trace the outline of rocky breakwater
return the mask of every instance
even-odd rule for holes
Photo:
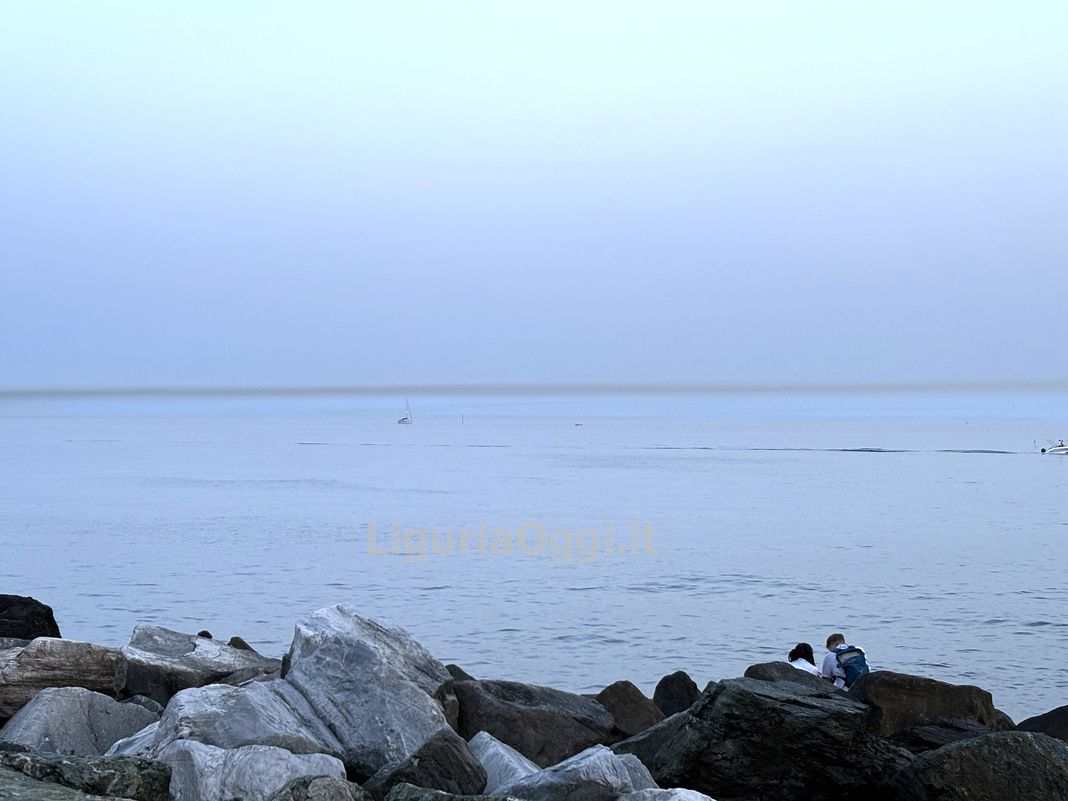
[[[316,611],[297,623],[289,652],[279,661],[203,636],[138,626],[129,647],[106,650],[113,665],[107,682],[83,680],[57,643],[76,646],[53,636],[32,638],[0,652],[1,665],[30,650],[39,668],[29,683],[26,669],[12,674],[14,692],[0,672],[0,697],[9,698],[10,719],[0,731],[0,799],[80,800],[105,798],[162,801],[708,801],[822,801],[852,795],[883,801],[1063,801],[1068,798],[1068,744],[1039,731],[1017,731],[984,690],[889,672],[874,672],[846,694],[783,663],[753,666],[744,677],[708,683],[702,692],[683,674],[666,677],[656,702],[627,681],[616,682],[594,697],[519,682],[479,679],[439,661],[406,633],[339,606]],[[1058,732],[1061,712],[1032,720],[1032,728]]]

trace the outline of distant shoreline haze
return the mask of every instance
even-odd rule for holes
[[[274,385],[252,386],[90,386],[8,387],[0,388],[0,401],[11,400],[143,397],[215,397],[414,396],[537,396],[542,395],[555,396],[721,394],[884,394],[1061,392],[1068,389],[1068,380],[997,381],[979,381],[855,383],[848,382],[804,383],[754,383],[674,382],[536,383],[388,384],[295,386]]]

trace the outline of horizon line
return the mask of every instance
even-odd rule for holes
[[[400,395],[423,396],[443,395],[448,396],[483,395],[518,396],[676,395],[765,394],[857,394],[946,393],[1053,392],[1068,391],[1068,381],[986,381],[843,382],[811,383],[773,382],[646,382],[389,384],[343,385],[230,385],[22,387],[0,388],[0,401],[22,400],[157,397],[366,397]]]

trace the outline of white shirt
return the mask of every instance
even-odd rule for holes
[[[813,664],[802,658],[798,658],[789,662],[794,667],[805,671],[817,676],[821,675],[820,670],[816,668]]]
[[[820,675],[825,678],[829,679],[833,677],[835,686],[839,688],[844,688],[845,684],[843,671],[839,668],[837,660],[837,655],[835,651],[829,651],[824,658]]]

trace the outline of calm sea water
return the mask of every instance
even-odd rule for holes
[[[589,692],[626,677],[650,693],[660,675],[684,668],[700,682],[737,675],[750,663],[779,658],[798,640],[819,644],[835,629],[866,649],[873,666],[983,685],[998,705],[1018,719],[1068,702],[1068,584],[1068,457],[1039,456],[1032,441],[1068,435],[1068,396],[1039,394],[1014,396],[772,395],[663,398],[413,398],[414,425],[397,426],[405,400],[5,403],[0,409],[0,591],[38,596],[53,606],[65,636],[120,645],[138,621],[244,637],[265,652],[282,653],[298,616],[343,601],[367,615],[405,626],[438,656],[482,677],[511,678]]]

